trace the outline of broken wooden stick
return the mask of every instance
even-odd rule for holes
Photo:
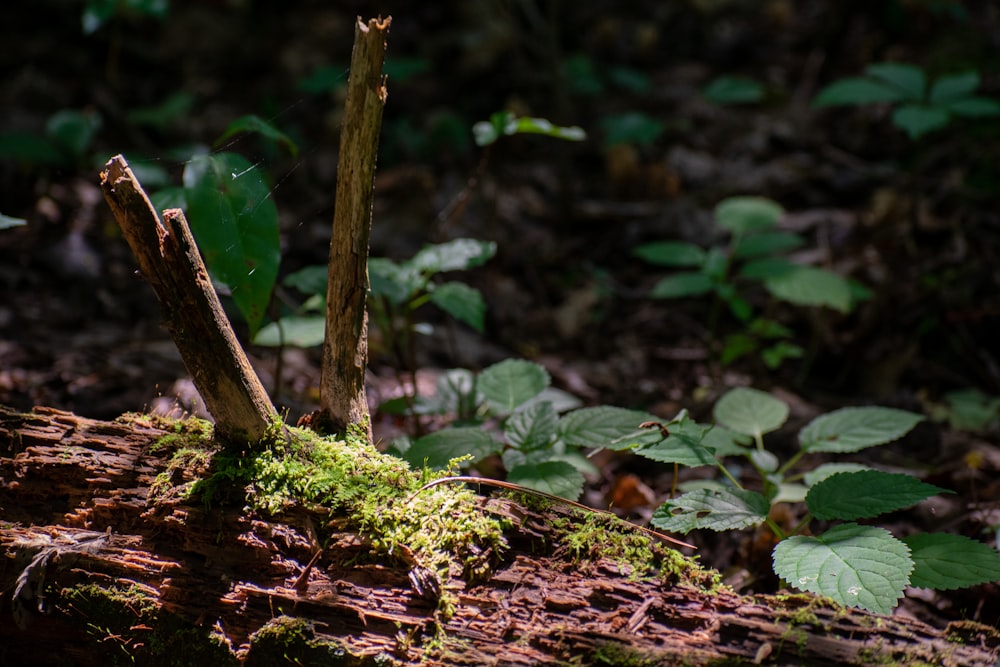
[[[369,20],[366,25],[359,17],[356,26],[339,154],[335,208],[329,261],[325,338],[322,361],[319,426],[325,430],[342,431],[349,424],[364,425],[371,440],[370,416],[365,389],[365,376],[367,361],[367,320],[366,303],[369,285],[367,266],[372,212],[375,167],[382,114],[387,96],[386,79],[382,72],[390,17]]]
[[[269,398],[244,353],[217,296],[183,213],[180,209],[165,210],[162,224],[147,196],[122,155],[110,159],[101,175],[101,186],[105,197],[139,265],[141,273],[150,284],[159,302],[165,325],[179,350],[184,363],[215,422],[216,437],[229,442],[258,442],[278,416]]]

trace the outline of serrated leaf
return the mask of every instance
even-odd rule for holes
[[[884,529],[850,523],[838,526],[817,537],[796,536],[781,541],[773,551],[774,572],[785,581],[798,589],[826,596],[846,606],[858,607],[881,614],[889,614],[897,603],[909,581],[909,576],[914,566],[907,546]]]
[[[570,463],[563,461],[546,461],[541,463],[519,465],[508,471],[507,481],[526,487],[572,500],[576,500],[582,491],[584,480],[583,475]]]
[[[713,283],[710,277],[700,272],[681,272],[666,277],[657,282],[649,293],[652,298],[678,298],[705,294],[711,291],[713,287]]]
[[[512,413],[514,409],[540,393],[550,384],[550,375],[541,365],[526,360],[516,359],[507,359],[484,369],[477,378],[477,390],[493,409],[501,414]]]
[[[769,293],[776,298],[798,305],[809,306],[826,306],[844,313],[848,313],[852,305],[850,284],[836,273],[820,268],[794,265],[794,267],[782,273],[766,278],[764,284]]]
[[[271,123],[256,115],[245,115],[231,122],[224,132],[215,143],[215,147],[219,147],[232,137],[241,133],[258,134],[267,139],[286,147],[293,158],[297,155],[299,149],[295,142],[286,134]]]
[[[705,446],[703,442],[706,433],[712,430],[711,426],[699,424],[687,417],[679,423],[673,422],[669,424],[669,433],[668,437],[652,444],[643,446],[636,449],[636,453],[646,458],[663,463],[676,463],[690,467],[697,467],[705,465],[715,465],[716,461],[713,451]]]
[[[813,470],[804,474],[803,480],[807,486],[812,486],[835,474],[843,472],[854,472],[872,469],[867,466],[855,463],[827,463],[819,466]]]
[[[927,533],[913,535],[902,539],[911,550],[911,556],[915,565],[909,584],[915,587],[948,590],[974,586],[985,583],[1000,581],[1000,553],[994,548],[981,542],[963,536],[944,533]]]
[[[695,267],[700,266],[704,263],[706,254],[703,248],[691,243],[675,241],[664,241],[640,245],[633,250],[634,255],[652,264],[674,267]]]
[[[924,418],[920,415],[898,409],[878,407],[855,407],[840,409],[817,417],[804,427],[799,433],[800,448],[809,452],[849,453],[884,444],[902,437]]]
[[[523,450],[530,450],[548,447],[551,443],[556,431],[558,416],[552,403],[546,401],[537,403],[516,412],[508,419],[504,427],[504,432],[508,441],[513,447]]]
[[[946,108],[910,104],[901,106],[893,111],[892,118],[894,124],[905,131],[911,139],[916,139],[934,130],[947,126],[951,116]]]
[[[713,409],[713,416],[717,422],[734,431],[757,438],[782,426],[788,418],[789,408],[786,403],[765,392],[749,388],[738,387],[727,392],[716,403]]]
[[[251,336],[255,335],[263,319],[277,276],[280,259],[280,245],[277,211],[268,186],[259,170],[241,155],[230,153],[218,153],[207,156],[196,156],[186,166],[183,177],[187,207],[187,218],[211,275],[230,288],[234,301],[249,325]]]
[[[475,462],[487,456],[498,453],[501,449],[501,444],[492,438],[489,434],[477,427],[455,427],[441,430],[419,438],[403,453],[402,458],[416,468],[426,467],[438,469],[447,467],[449,462],[453,459],[468,455],[472,456],[471,462]]]
[[[849,520],[874,517],[886,513],[909,507],[931,496],[950,491],[922,482],[911,475],[891,473],[875,470],[864,470],[851,472],[842,472],[829,476],[811,487],[806,498],[807,507],[816,518]]]
[[[716,221],[721,227],[737,234],[774,227],[784,214],[784,209],[777,203],[767,198],[742,196],[725,199],[717,205],[714,212]]]
[[[906,63],[899,63],[887,62],[885,63],[875,63],[866,67],[866,73],[870,76],[883,81],[903,92],[904,99],[912,101],[922,101],[926,93],[926,77],[922,69]]]
[[[459,238],[445,243],[425,246],[406,263],[420,271],[428,273],[435,273],[469,269],[483,264],[494,256],[496,249],[496,243],[466,238]]]
[[[656,429],[640,429],[639,425],[644,422],[654,420],[653,416],[645,412],[610,406],[597,406],[573,411],[563,416],[559,421],[558,430],[560,439],[569,446],[600,448],[605,447],[618,450],[658,441],[662,438]]]
[[[278,322],[271,322],[261,328],[253,339],[255,345],[274,347],[285,345],[294,347],[305,348],[321,345],[325,338],[325,327],[326,321],[324,316],[311,316],[307,317],[293,316],[281,318]]]
[[[696,529],[708,529],[719,531],[740,529],[761,524],[766,520],[770,505],[767,499],[759,493],[741,489],[729,488],[717,488],[713,489],[702,489],[686,493],[673,500],[668,500],[655,511],[651,519],[651,524],[660,529],[672,532],[686,533]]]
[[[941,104],[969,97],[980,84],[980,75],[975,69],[961,73],[939,77],[935,82],[930,90],[929,101],[933,104]]]
[[[813,100],[812,107],[817,108],[831,106],[854,105],[861,105],[877,103],[895,102],[904,98],[903,92],[887,84],[865,77],[848,77],[836,81],[822,89]]]
[[[802,246],[804,242],[801,236],[793,233],[777,231],[765,231],[742,236],[738,241],[733,250],[733,256],[739,258],[749,258],[789,251]]]
[[[453,281],[437,285],[430,293],[430,301],[456,319],[468,325],[482,334],[484,328],[485,302],[479,291],[463,283]]]

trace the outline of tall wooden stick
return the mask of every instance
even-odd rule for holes
[[[277,415],[268,396],[243,352],[219,301],[182,211],[178,209],[165,210],[161,224],[148,198],[123,157],[119,155],[110,159],[101,175],[101,187],[145,278],[150,284],[159,302],[164,321],[201,396],[216,422],[215,429],[217,437],[230,442],[258,442]]]
[[[367,321],[366,302],[369,285],[367,267],[371,222],[375,166],[382,115],[387,96],[386,79],[382,73],[390,17],[369,20],[366,25],[359,17],[356,26],[341,139],[328,279],[325,337],[320,395],[322,425],[332,430],[342,431],[349,424],[367,425],[370,438],[369,410],[365,389],[365,375],[367,360]]]

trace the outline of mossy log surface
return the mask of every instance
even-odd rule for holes
[[[635,578],[626,564],[600,558],[601,544],[574,560],[552,526],[574,520],[567,511],[526,509],[509,500],[483,500],[483,509],[509,520],[508,549],[483,581],[467,582],[457,566],[444,584],[452,596],[451,614],[443,614],[439,601],[417,593],[406,554],[378,554],[364,536],[341,527],[318,509],[299,508],[271,518],[243,510],[237,502],[213,508],[162,492],[165,472],[176,485],[205,470],[173,469],[157,444],[168,432],[144,422],[98,422],[48,408],[25,415],[0,408],[0,582],[1,592],[0,665],[219,664],[553,665],[558,664],[776,664],[780,665],[887,664],[995,665],[1000,647],[997,631],[970,623],[939,630],[912,619],[841,610],[804,596],[749,598],[664,577]],[[317,557],[316,527],[323,526],[325,547]]]

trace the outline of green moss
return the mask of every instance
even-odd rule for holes
[[[88,633],[97,640],[90,645],[91,661],[109,665],[128,665],[141,664],[156,667],[183,667],[206,664],[220,667],[239,664],[222,637],[210,629],[196,627],[176,615],[159,608],[155,600],[136,586],[120,587],[116,586],[102,587],[93,583],[61,590],[59,605],[68,616],[77,618],[85,624]]]
[[[270,621],[251,636],[250,647],[244,664],[248,667],[271,667],[284,664],[309,665],[335,667],[352,664],[349,653],[336,641],[317,639],[311,622],[303,619],[286,616],[279,616]]]
[[[653,667],[661,663],[655,658],[623,644],[607,643],[600,646],[592,655],[589,664],[593,666],[608,667]]]

